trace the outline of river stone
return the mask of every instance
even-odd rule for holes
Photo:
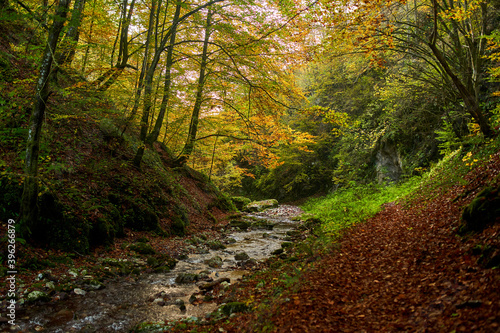
[[[50,281],[46,283],[45,286],[46,288],[51,289],[55,289],[55,285],[54,282]]]
[[[181,284],[186,284],[193,283],[198,280],[199,276],[197,274],[191,273],[179,273],[176,278],[175,281],[176,283]]]
[[[206,260],[205,261],[205,265],[206,263],[209,267],[216,268],[221,268],[223,264],[222,258],[218,256],[216,256],[210,259]]]
[[[166,304],[163,298],[157,298],[153,300],[153,304],[156,304],[160,306],[164,306]]]
[[[230,227],[239,228],[237,229],[243,230],[247,230],[251,225],[251,223],[247,221],[241,220],[231,220],[229,224]]]
[[[82,295],[82,296],[86,295],[86,291],[82,289],[78,288],[75,288],[74,291],[75,294],[78,295]]]
[[[249,259],[249,255],[247,253],[243,252],[239,253],[238,252],[235,256],[235,260],[238,261],[243,261]]]
[[[262,221],[258,221],[251,224],[253,225],[251,225],[253,229],[258,229],[273,230],[275,224],[271,223],[266,220],[260,220]]]
[[[219,250],[227,248],[218,240],[211,240],[213,241],[209,241],[205,244],[212,250]]]
[[[260,212],[266,209],[270,208],[274,208],[278,207],[278,201],[274,199],[270,199],[266,200],[260,201],[255,201],[248,204],[244,206],[244,211],[251,212]]]
[[[32,292],[28,294],[27,299],[28,302],[33,302],[40,301],[47,302],[51,299],[49,295],[44,292],[40,291],[32,291]]]

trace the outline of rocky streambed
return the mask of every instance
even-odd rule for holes
[[[219,307],[210,300],[223,294],[228,285],[235,282],[251,270],[259,267],[261,262],[272,255],[280,254],[283,242],[288,240],[298,222],[292,219],[302,213],[298,207],[282,205],[262,212],[255,212],[234,220],[230,223],[224,237],[219,241],[212,241],[193,236],[191,254],[181,256],[173,269],[167,272],[133,275],[112,280],[102,285],[89,283],[86,288],[76,288],[68,299],[35,304],[25,309],[17,321],[17,329],[24,332],[127,332],[139,322],[163,322],[186,318],[194,320],[202,319]],[[110,261],[102,264],[112,266]]]

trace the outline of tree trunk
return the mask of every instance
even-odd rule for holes
[[[150,146],[156,141],[159,135],[162,126],[169,100],[170,96],[171,80],[171,70],[173,63],[173,53],[176,37],[176,32],[178,21],[180,15],[181,5],[177,4],[174,16],[172,26],[172,30],[167,54],[165,76],[163,97],[162,100],[159,113],[153,131],[149,135],[146,141],[146,145]]]
[[[210,9],[207,14],[205,33],[202,57],[200,66],[200,70],[195,103],[193,109],[187,140],[182,152],[177,160],[177,162],[182,164],[186,162],[189,158],[193,151],[196,139],[199,121],[199,116],[203,99],[203,92],[205,81],[206,68],[207,64],[208,56],[208,44],[210,36],[210,29],[212,13]]]
[[[80,28],[83,17],[83,13],[86,2],[86,0],[76,0],[73,9],[70,21],[69,21],[66,34],[61,47],[61,51],[57,58],[57,66],[61,67],[65,65],[71,65],[75,55],[78,42],[79,42],[80,32]]]
[[[36,88],[34,105],[29,124],[29,132],[26,149],[24,189],[21,200],[21,235],[26,238],[30,237],[37,223],[38,215],[37,199],[38,197],[38,160],[40,140],[40,136],[47,102],[49,94],[49,78],[53,61],[53,54],[55,53],[59,37],[63,27],[69,6],[70,0],[60,0],[52,27],[49,33],[47,45],[44,52],[41,64],[40,72]]]

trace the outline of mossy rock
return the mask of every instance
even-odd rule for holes
[[[173,213],[170,217],[171,221],[172,221],[171,228],[172,233],[179,236],[184,236],[186,232],[186,228],[189,224],[189,220],[188,216],[187,211],[181,204],[174,206]]]
[[[267,199],[269,200],[255,201],[250,203],[244,206],[243,210],[249,212],[260,212],[266,210],[264,209],[274,208],[278,207],[278,201],[275,199]]]
[[[225,304],[220,307],[220,310],[224,315],[229,316],[234,313],[248,312],[249,308],[245,303],[241,302],[231,302],[226,304]]]
[[[35,302],[39,301],[43,302],[47,302],[51,300],[51,297],[47,294],[45,292],[39,291],[31,291],[33,292],[29,293],[26,299],[29,302]]]
[[[238,210],[242,211],[244,207],[250,203],[251,203],[251,199],[241,196],[234,196],[230,198]]]
[[[210,240],[212,241],[207,241],[206,244],[211,250],[219,250],[227,248],[218,240]]]
[[[158,273],[163,272],[163,273],[168,272],[176,266],[177,260],[174,259],[167,255],[163,254],[158,254],[147,257],[147,265],[153,268],[154,272]]]
[[[156,254],[156,252],[151,245],[152,244],[147,243],[139,242],[138,243],[132,244],[129,247],[129,249],[138,253],[139,254],[148,255],[152,254]]]
[[[314,229],[319,226],[323,223],[321,219],[312,217],[307,219],[306,219],[304,223],[301,225],[300,225],[298,229],[303,230],[310,230]]]
[[[206,263],[209,267],[216,268],[221,268],[223,265],[223,261],[221,257],[217,256],[214,257],[207,260],[205,260],[205,265]]]
[[[459,231],[460,234],[464,234],[468,232],[480,232],[489,225],[494,223],[500,216],[500,187],[495,188],[491,187],[487,187],[482,190],[464,210],[462,215],[461,224]]]
[[[248,260],[250,258],[248,254],[244,252],[239,253],[235,254],[235,260],[237,261],[241,261]]]
[[[231,220],[229,224],[230,227],[237,228],[241,230],[247,230],[251,225],[251,223],[247,221],[241,220]]]
[[[231,198],[223,194],[219,194],[217,198],[210,204],[208,208],[216,207],[221,210],[231,212],[236,211],[237,209]]]
[[[275,224],[268,222],[270,221],[264,220],[260,220],[251,224],[252,229],[260,229],[269,230],[273,230]]]
[[[176,278],[175,281],[176,283],[181,284],[186,284],[195,283],[199,278],[200,277],[196,274],[192,273],[179,273]]]

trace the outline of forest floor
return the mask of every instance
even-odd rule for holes
[[[414,197],[409,202],[386,204],[383,210],[372,218],[349,229],[327,253],[311,256],[305,261],[299,260],[250,278],[237,285],[233,297],[249,305],[250,312],[236,314],[228,320],[198,327],[199,331],[232,332],[389,332],[401,331],[412,332],[500,332],[500,272],[498,268],[500,241],[500,223],[496,223],[482,232],[459,237],[457,231],[463,209],[485,185],[499,185],[500,156],[498,152],[484,165],[471,171],[466,177],[466,185],[452,185],[446,189],[436,188],[420,197]],[[190,330],[192,326],[179,325],[179,331]],[[295,278],[292,271],[290,266],[295,266]]]

